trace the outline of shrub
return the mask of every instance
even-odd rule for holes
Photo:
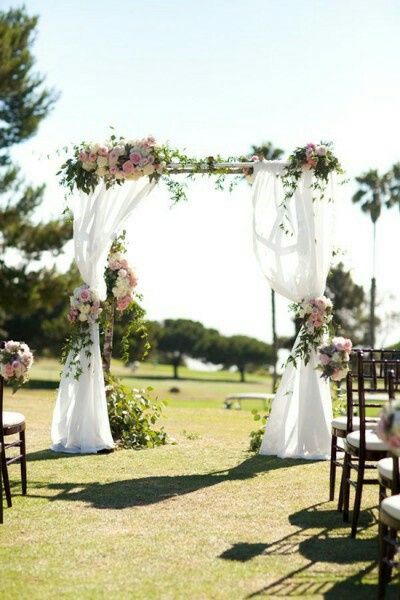
[[[262,415],[255,409],[252,410],[253,417],[255,421],[260,422],[261,426],[255,430],[250,433],[250,445],[249,450],[252,452],[257,453],[260,449],[265,430],[268,414]]]
[[[119,379],[109,375],[106,384],[108,411],[112,435],[116,444],[125,448],[151,448],[168,443],[168,437],[163,427],[156,429],[155,424],[161,416],[164,405],[151,397],[152,388],[140,389],[132,389],[122,384]]]

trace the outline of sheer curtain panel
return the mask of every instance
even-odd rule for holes
[[[265,161],[255,165],[255,179],[253,187],[253,224],[254,246],[257,257],[266,278],[273,289],[292,302],[313,298],[324,294],[332,253],[334,206],[334,179],[331,175],[323,200],[318,198],[318,193],[312,189],[313,171],[304,171],[295,193],[289,200],[285,201],[285,193],[280,176],[285,166],[279,161]],[[317,358],[314,350],[307,365],[299,358],[296,366],[288,364],[273,402],[260,452],[266,455],[276,455],[283,458],[325,459],[329,457],[330,447],[330,425],[332,409],[329,384],[322,379],[316,370]]]
[[[77,381],[68,371],[69,356],[63,371],[53,416],[51,433],[53,450],[57,452],[80,453],[95,453],[100,450],[111,449],[113,445],[108,416],[99,339],[99,325],[91,325],[91,356],[88,360],[82,350],[80,360],[83,372]],[[120,186],[115,186],[107,190],[104,184],[99,185],[94,192],[88,195],[79,193],[70,198],[68,205],[73,215],[74,223],[73,229],[74,257],[83,281],[97,291],[101,300],[106,299],[106,287],[104,279],[104,271],[112,241],[121,230],[139,203],[153,188],[155,183],[150,183],[147,177],[136,181],[127,182]]]

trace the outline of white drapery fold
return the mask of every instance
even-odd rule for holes
[[[334,176],[330,176],[324,199],[312,198],[319,195],[311,187],[313,180],[313,171],[304,171],[292,198],[285,203],[285,191],[280,177],[285,165],[278,161],[265,162],[255,164],[255,179],[253,187],[253,231],[255,252],[262,269],[273,290],[294,302],[323,295],[332,255],[334,207]],[[292,364],[287,365],[274,400],[261,447],[260,453],[287,458],[324,459],[329,457],[330,447],[330,424],[332,416],[332,407],[329,384],[322,379],[316,370],[317,362],[316,352],[312,351],[308,365],[299,359],[296,367]]]
[[[111,449],[113,445],[108,416],[99,339],[99,325],[90,325],[91,340],[90,359],[86,358],[85,351],[81,351],[79,358],[83,372],[77,381],[72,375],[68,376],[69,356],[63,371],[53,416],[51,432],[53,450],[58,452],[81,453],[94,453],[104,449]],[[104,183],[98,186],[94,192],[88,195],[79,193],[69,198],[68,206],[73,214],[74,224],[73,229],[74,257],[83,281],[98,293],[101,300],[106,299],[106,285],[104,279],[104,272],[109,251],[113,240],[122,229],[139,203],[155,187],[155,182],[149,182],[148,177],[135,181],[127,182],[120,186],[115,186],[107,190]]]

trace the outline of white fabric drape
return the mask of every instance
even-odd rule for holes
[[[283,204],[285,194],[280,176],[285,165],[278,161],[267,161],[255,165],[255,181],[253,187],[253,228],[255,252],[266,278],[274,290],[294,302],[323,295],[332,255],[334,192],[334,182],[331,176],[324,199],[312,198],[318,194],[311,189],[312,171],[304,171],[294,196],[287,203],[286,210]],[[329,386],[315,369],[317,365],[316,353],[312,351],[309,363],[297,360],[297,368],[290,363],[286,368],[272,406],[260,452],[266,455],[276,455],[283,458],[325,459],[330,455],[330,425],[332,409]]]
[[[113,448],[113,444],[108,417],[99,340],[99,328],[97,324],[90,327],[92,341],[90,363],[82,350],[80,360],[83,372],[77,381],[71,374],[67,378],[68,368],[68,358],[62,375],[54,412],[51,433],[53,450],[58,452],[81,453],[94,453],[100,450]],[[93,193],[88,195],[81,193],[71,197],[68,204],[74,219],[73,235],[75,260],[84,282],[97,291],[101,300],[106,298],[106,289],[104,274],[108,253],[113,239],[120,231],[140,201],[151,191],[155,184],[146,178],[125,183],[107,190],[104,184],[99,185]]]

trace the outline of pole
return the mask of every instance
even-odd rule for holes
[[[108,324],[104,334],[103,360],[103,371],[105,376],[109,375],[111,366],[112,351],[113,345],[114,314],[114,303],[113,300],[107,310]]]
[[[371,348],[375,348],[375,316],[376,294],[376,280],[375,276],[376,270],[376,222],[373,222],[373,258],[372,265],[373,265],[371,282],[370,297],[370,312],[369,335],[369,340]]]
[[[271,304],[272,326],[272,338],[273,360],[274,361],[273,368],[273,378],[272,393],[274,393],[276,388],[277,380],[277,371],[278,349],[276,327],[276,302],[275,291],[271,288]]]

